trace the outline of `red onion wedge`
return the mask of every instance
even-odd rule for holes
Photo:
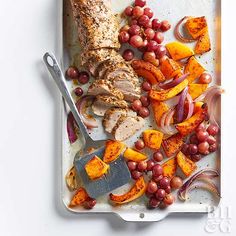
[[[91,107],[91,103],[93,102],[93,97],[89,96],[83,96],[76,104],[77,108],[81,116],[82,120],[84,124],[88,129],[97,128],[98,126],[96,119],[92,116],[93,115],[88,114],[88,108]]]
[[[192,117],[194,110],[194,105],[193,100],[190,94],[188,92],[187,96],[188,106],[188,113],[186,119],[187,120]]]
[[[180,32],[180,28],[182,24],[185,24],[187,20],[191,18],[190,16],[186,16],[180,20],[177,24],[174,30],[175,37],[180,41],[184,42],[185,43],[190,43],[195,41],[195,40],[191,38],[187,38],[183,36]]]
[[[181,93],[179,99],[179,100],[176,111],[177,111],[177,113],[176,118],[178,123],[182,122],[184,119],[184,106],[185,102],[188,92],[188,87],[186,87]]]
[[[160,88],[165,90],[168,89],[172,88],[176,86],[186,79],[189,75],[189,73],[187,73],[178,78],[177,79],[173,79],[173,80],[167,83],[163,82],[158,84],[160,85],[159,86]]]
[[[170,109],[170,110],[166,112],[162,115],[161,122],[160,121],[161,125],[161,128],[164,133],[168,135],[172,135],[176,133],[177,133],[177,131],[173,124],[172,126],[170,123],[174,115],[175,111],[175,109]]]
[[[67,130],[68,138],[71,144],[72,144],[76,141],[78,137],[77,136],[76,130],[76,126],[74,118],[72,113],[70,111],[67,117]]]
[[[179,188],[178,195],[179,199],[184,201],[187,199],[187,195],[192,189],[197,188],[203,188],[208,190],[214,193],[218,196],[220,196],[219,191],[217,187],[211,180],[217,177],[219,177],[219,172],[213,169],[205,169],[203,170],[202,170],[193,175],[190,179],[185,182],[180,189]]]

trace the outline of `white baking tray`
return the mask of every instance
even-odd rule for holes
[[[80,207],[71,209],[67,207],[73,194],[68,189],[66,185],[65,178],[67,171],[71,168],[75,154],[80,150],[81,146],[79,141],[72,145],[69,142],[66,129],[66,120],[68,109],[62,99],[62,122],[61,126],[62,132],[62,152],[61,156],[62,160],[61,173],[62,171],[61,190],[61,198],[67,210],[76,213],[113,213],[118,215],[123,219],[127,221],[158,221],[164,218],[171,213],[185,213],[190,212],[201,213],[208,212],[209,207],[215,207],[219,205],[219,200],[208,192],[200,189],[192,191],[191,196],[185,203],[178,200],[171,206],[163,210],[159,209],[151,210],[147,209],[145,197],[126,205],[115,207],[110,205],[107,200],[107,196],[97,199],[97,204],[93,210],[86,210]],[[174,27],[178,21],[185,16],[206,16],[208,22],[212,46],[212,50],[204,55],[198,58],[208,71],[212,73],[215,80],[213,83],[221,85],[221,66],[220,43],[221,21],[221,0],[158,0],[148,0],[147,3],[153,10],[156,17],[162,20],[168,19]],[[58,39],[58,43],[59,47],[57,53],[59,59],[64,72],[71,63],[78,63],[74,61],[74,55],[79,53],[76,27],[71,14],[69,4],[69,0],[60,0],[61,7],[60,12],[60,27]],[[206,157],[197,163],[199,168],[212,167],[220,171],[221,161],[220,151]],[[121,1],[111,0],[114,12],[121,13],[125,7],[133,2],[129,0],[119,0]],[[173,29],[165,34],[165,42],[174,41]],[[220,123],[220,100],[217,109],[217,118]],[[127,141],[127,144],[132,144],[140,134],[138,134],[132,139]],[[72,90],[75,85],[68,83]],[[116,192],[124,191],[127,186],[121,189]],[[151,116],[149,124],[153,122]],[[220,186],[220,177],[217,184]]]

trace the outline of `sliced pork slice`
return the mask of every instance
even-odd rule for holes
[[[129,109],[116,108],[112,108],[108,110],[107,110],[104,116],[103,123],[103,125],[105,129],[108,133],[111,133],[117,122],[121,116],[127,116],[136,117],[137,115],[137,113]]]
[[[107,110],[113,107],[123,108],[127,108],[128,106],[127,102],[123,100],[119,100],[118,98],[107,95],[98,95],[95,100],[92,106],[93,113],[99,116],[104,116]]]
[[[112,134],[113,134],[115,139],[119,141],[123,141],[127,139],[133,135],[143,127],[145,123],[144,119],[140,117],[139,116],[135,117],[126,116],[122,115],[117,122],[115,127],[113,129]]]
[[[94,96],[101,95],[109,95],[115,97],[120,100],[124,98],[124,96],[122,92],[113,86],[111,82],[110,81],[100,80],[96,80],[89,86],[87,94],[90,95]]]
[[[105,0],[70,0],[71,2],[73,14],[78,26],[78,34],[79,40],[82,46],[82,49],[86,51],[91,50],[102,48],[109,48],[120,49],[120,44],[118,38],[118,33],[119,23],[117,17],[113,14],[111,9],[108,5],[109,0],[103,1]]]

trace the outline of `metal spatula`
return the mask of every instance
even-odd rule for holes
[[[104,150],[104,141],[110,138],[104,131],[94,134],[87,129],[83,123],[80,115],[77,110],[76,106],[70,93],[67,87],[65,78],[62,72],[56,59],[52,54],[47,53],[42,57],[52,77],[56,83],[60,91],[66,102],[70,108],[73,115],[79,127],[82,138],[84,148],[76,154],[74,162],[75,167],[84,184],[86,189],[90,196],[95,198],[99,196],[103,195],[129,182],[131,178],[130,173],[126,164],[123,157],[118,158],[118,159],[110,164],[109,172],[107,173],[105,177],[95,181],[92,181],[89,179],[84,167],[87,162],[94,156],[102,157]],[[91,147],[96,148],[101,147],[92,153],[86,154]]]

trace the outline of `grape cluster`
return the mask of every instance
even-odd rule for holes
[[[205,123],[201,123],[189,139],[189,143],[185,143],[182,147],[182,151],[185,155],[190,156],[190,157],[193,161],[197,162],[202,159],[202,157],[214,152],[218,150],[217,134],[219,133],[219,129],[218,126],[211,124],[207,126]]]
[[[165,20],[161,21],[158,19],[152,19],[154,14],[152,10],[148,7],[146,7],[146,0],[135,0],[134,6],[129,6],[125,9],[124,13],[129,19],[129,24],[122,27],[119,34],[119,39],[120,43],[129,43],[132,47],[137,48],[143,53],[143,59],[157,66],[158,66],[160,62],[159,60],[166,55],[166,48],[161,44],[164,40],[164,34],[162,33],[172,28],[169,22]],[[126,49],[123,54],[124,59],[128,61],[132,60],[134,56],[134,52],[130,49]]]

